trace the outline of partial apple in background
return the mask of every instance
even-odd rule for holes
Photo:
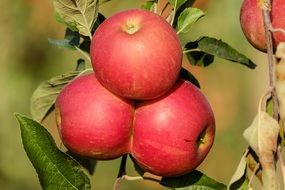
[[[259,0],[244,0],[240,12],[240,21],[243,32],[249,42],[256,48],[261,51],[266,52],[266,47],[267,49],[266,42],[263,20],[261,4]],[[272,27],[277,29],[278,28],[285,30],[285,0],[273,0],[272,3],[271,17]],[[281,41],[285,41],[285,34],[281,32],[274,32],[273,34],[274,50],[277,46]]]
[[[154,100],[144,101],[138,103],[135,113],[133,137],[131,151],[131,153],[138,165],[146,171],[157,175],[166,176],[177,176],[185,174],[193,170],[204,160],[214,141],[215,129],[215,122],[213,113],[209,104],[205,97],[196,86],[185,80],[179,79],[172,90],[163,96]]]
[[[97,80],[93,73],[87,75],[81,76],[75,79],[64,88],[59,95],[56,101],[56,112],[58,129],[62,140],[65,146],[71,151],[79,155],[97,159],[112,159],[129,152],[129,142],[130,140],[134,109],[132,101],[120,98],[116,96],[103,87]]]
[[[99,26],[93,36],[90,50],[92,63],[96,76],[102,85],[117,95],[128,98],[140,100],[151,99],[158,97],[162,95],[172,88],[178,77],[182,62],[182,48],[175,30],[161,17],[149,11],[136,9],[132,9],[118,13],[107,19]]]

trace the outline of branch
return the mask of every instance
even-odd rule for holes
[[[273,112],[273,118],[277,120],[278,120],[278,116],[279,110],[278,105],[278,101],[275,87],[276,83],[275,64],[275,58],[273,54],[273,43],[271,29],[271,22],[270,18],[271,4],[272,4],[271,0],[264,0],[264,4],[268,5],[264,7],[263,8],[263,19],[265,31],[267,48],[267,54],[269,70],[269,87],[273,89],[272,92]]]
[[[270,30],[272,29],[271,24],[270,13],[272,5],[272,0],[263,0],[262,12],[263,16],[263,20],[265,32],[267,48],[267,53],[269,72],[269,88],[271,88],[272,89],[271,94],[273,106],[273,118],[278,121],[279,114],[279,110],[278,99],[276,91],[276,70],[275,59],[273,49],[272,31]],[[267,170],[267,172],[263,172],[262,176],[263,182],[263,186],[265,190],[278,190],[280,185],[276,182],[278,181],[276,177],[276,161],[268,168],[263,168]],[[263,164],[260,164],[263,166],[264,162]]]

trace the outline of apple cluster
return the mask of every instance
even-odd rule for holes
[[[215,122],[213,113],[210,106],[205,97],[195,85],[179,77],[182,59],[182,51],[178,36],[173,28],[161,17],[149,11],[133,9],[118,13],[105,20],[98,28],[94,34],[92,39],[90,52],[94,73],[79,76],[69,83],[61,92],[56,101],[57,125],[64,145],[71,151],[81,156],[103,160],[115,159],[127,153],[131,154],[135,162],[144,170],[157,175],[166,176],[177,176],[185,174],[196,168],[204,159],[213,144],[215,129]]]
[[[272,7],[262,7],[264,2],[257,0],[244,0],[241,7],[240,14],[240,19],[241,27],[245,36],[250,43],[257,49],[266,53],[267,49],[264,24],[263,19],[263,8],[267,8],[271,9],[270,16],[273,32],[272,38],[273,40],[273,47],[275,50],[280,42],[285,42],[285,0],[272,0]]]

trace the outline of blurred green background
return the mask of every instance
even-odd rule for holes
[[[30,96],[40,82],[54,76],[74,69],[76,61],[80,56],[77,52],[59,49],[49,44],[47,38],[61,38],[64,34],[64,27],[55,21],[53,9],[51,1],[21,0],[16,0],[12,3],[8,0],[0,0],[0,6],[2,10],[0,21],[0,62],[1,66],[0,73],[1,98],[0,107],[0,186],[2,190],[21,190],[25,189],[34,190],[40,189],[36,173],[28,159],[21,144],[20,131],[13,113],[18,112],[29,115]],[[194,26],[190,32],[181,36],[182,42],[188,40],[194,40],[201,36],[206,35],[221,39],[251,58],[258,66],[254,71],[238,64],[218,59],[210,66],[206,68],[190,67],[191,71],[199,80],[203,91],[208,98],[216,116],[217,131],[215,143],[208,156],[199,169],[215,179],[227,184],[237,165],[244,150],[247,146],[242,136],[243,131],[251,122],[256,112],[259,99],[266,90],[267,86],[267,74],[266,55],[252,48],[243,36],[239,23],[239,11],[242,0],[231,1],[227,0],[197,0],[197,5],[205,11],[206,16]],[[99,162],[96,173],[92,178],[93,189],[102,190],[111,189],[116,176],[119,165],[119,160]],[[115,12],[129,8],[138,7],[144,1],[124,0],[113,0],[101,7],[100,11],[107,17]],[[127,190],[132,189],[163,189],[154,183],[141,181],[129,182],[124,181],[121,189]],[[57,139],[54,119],[51,115],[44,123]]]

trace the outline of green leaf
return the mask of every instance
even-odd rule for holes
[[[211,178],[196,170],[195,170],[190,173],[186,175],[183,176],[170,178],[171,177],[163,177],[161,181],[161,184],[174,190],[221,190],[225,190],[228,188],[223,184],[219,182],[218,182]]]
[[[66,39],[60,40],[49,38],[48,38],[49,43],[51,43],[51,44],[60,48],[63,48],[72,50],[76,50],[76,48],[69,42],[71,41]]]
[[[194,76],[194,75],[187,70],[183,68],[181,68],[180,73],[180,77],[190,82],[199,88],[200,88],[200,86],[199,82]]]
[[[143,2],[145,3],[141,5],[141,9],[149,10],[150,11],[154,11],[154,6],[156,1],[154,0],[150,1]]]
[[[248,67],[252,69],[254,69],[256,66],[251,60],[244,55],[240,53],[224,42],[210,37],[202,37],[194,42],[190,42],[185,45],[185,49],[184,52],[187,56],[190,62],[190,64],[195,65],[206,66],[210,65],[213,61],[215,56],[234,62],[239,63]]]
[[[176,9],[175,10],[179,9],[187,0],[168,0],[169,4],[170,3],[174,8],[176,4]]]
[[[93,26],[92,30],[92,34],[96,31],[100,24],[104,22],[106,18],[103,14],[99,13],[98,14],[97,18]]]
[[[56,190],[54,189],[63,190],[90,190],[90,181],[80,166],[76,161],[66,154],[62,152],[57,148],[55,143],[52,137],[45,128],[35,121],[19,114],[16,114],[16,117],[20,125],[21,133],[22,140],[24,148],[29,158],[37,172],[42,189],[47,190]]]
[[[67,28],[65,34],[65,38],[62,40],[53,39],[49,38],[48,41],[52,44],[60,48],[64,48],[72,50],[76,50],[76,46],[79,46],[80,38],[80,34],[78,32],[74,31],[70,30],[72,29]]]
[[[54,104],[58,95],[64,86],[67,84],[81,72],[78,71],[73,71],[75,72],[71,72],[58,76],[54,77],[49,80],[42,82],[37,89],[36,89],[31,98],[31,113],[34,119],[40,122],[42,122],[46,117],[53,109],[54,108]]]
[[[195,2],[195,0],[187,0],[184,4],[180,6],[180,8],[176,10],[173,24],[173,27],[176,28],[179,15],[187,8],[192,7],[192,6]]]
[[[92,38],[91,30],[92,30],[93,25],[97,18],[98,12],[99,1],[97,0],[53,0],[54,7],[59,16],[70,29],[74,30],[74,27],[81,34],[85,36],[90,36],[88,37]]]
[[[183,33],[189,32],[189,31],[193,25],[195,23],[201,18],[205,15],[204,12],[199,9],[195,8],[186,8],[179,16],[178,18],[177,29],[178,30],[177,33],[178,34],[182,32]]]
[[[80,45],[79,44],[79,48],[85,52],[89,53],[90,52],[90,48],[91,40],[89,37],[84,37],[83,35],[83,39]],[[100,13],[98,13],[98,16],[93,26],[92,31],[92,36],[97,29],[101,23],[103,23],[106,18],[105,17],[105,16]]]
[[[68,150],[66,153],[67,154],[77,161],[78,163],[88,171],[90,175],[94,174],[95,169],[97,164],[97,161],[93,159],[86,158],[78,155]]]
[[[186,53],[188,59],[190,64],[193,65],[197,66],[201,66],[205,67],[213,63],[214,59],[214,55],[209,54],[204,52],[199,49],[198,48],[198,41],[193,41],[195,42],[190,42],[185,45],[185,49],[184,53]]]

